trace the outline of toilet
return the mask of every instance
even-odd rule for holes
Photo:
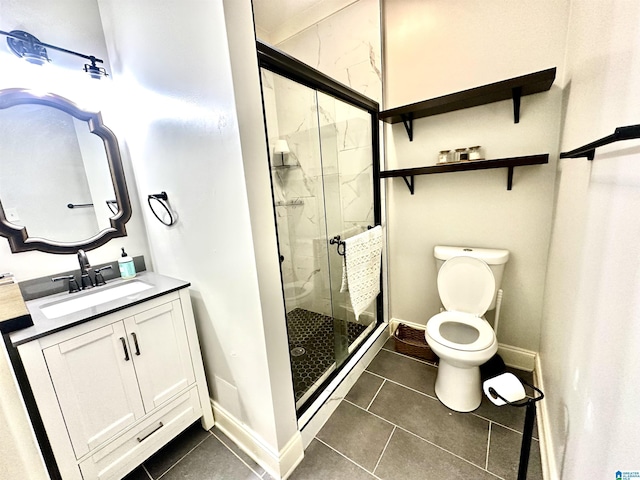
[[[435,388],[435,392],[439,400],[450,409],[461,412],[469,412],[479,407],[482,397],[480,370],[479,366],[486,362],[497,352],[498,344],[495,333],[484,317],[485,312],[496,308],[496,296],[501,284],[504,267],[509,258],[509,250],[442,246],[435,246],[434,253],[438,268],[437,287],[440,298],[445,310],[429,319],[426,326],[425,337],[428,344],[440,359]]]

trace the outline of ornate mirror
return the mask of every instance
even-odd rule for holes
[[[90,250],[99,247],[113,238],[126,236],[125,225],[132,213],[117,138],[102,122],[101,114],[84,111],[70,101],[54,94],[39,95],[29,90],[8,89],[0,91],[0,234],[8,239],[12,253],[35,250],[58,254],[75,253],[79,248]]]

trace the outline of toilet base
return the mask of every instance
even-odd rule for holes
[[[480,405],[482,398],[482,392],[480,371],[479,366],[463,367],[453,366],[445,360],[440,358],[435,385],[435,392],[439,400],[446,406],[452,410],[460,412],[469,412],[477,409]]]

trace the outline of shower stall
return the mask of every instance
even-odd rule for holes
[[[276,223],[296,407],[299,415],[381,321],[382,303],[381,294],[357,320],[351,307],[348,291],[341,291],[343,268],[342,250],[330,241],[336,236],[345,239],[380,223],[379,163],[377,103],[357,93],[274,49],[259,42],[259,57],[272,186],[274,213]]]

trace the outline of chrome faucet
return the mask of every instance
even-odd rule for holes
[[[77,255],[80,267],[80,287],[82,290],[89,289],[95,286],[94,282],[91,278],[89,273],[92,269],[87,256],[83,249],[77,251]]]

